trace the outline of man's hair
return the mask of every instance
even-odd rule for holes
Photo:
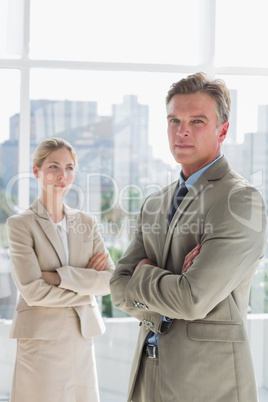
[[[173,83],[168,92],[166,99],[166,105],[168,105],[174,95],[180,94],[179,95],[185,94],[204,93],[208,95],[215,100],[216,104],[216,113],[218,117],[218,124],[222,124],[226,121],[229,121],[231,105],[231,100],[230,93],[224,81],[219,79],[212,80],[207,77],[205,73],[200,72],[195,74],[188,76],[175,83]]]

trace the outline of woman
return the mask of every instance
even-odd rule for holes
[[[68,192],[74,179],[77,160],[73,147],[67,141],[57,138],[53,138],[43,141],[34,152],[33,173],[40,183],[40,197],[23,214],[10,217],[7,222],[8,234],[14,279],[20,292],[20,296],[14,318],[11,333],[11,338],[17,338],[17,354],[10,402],[94,402],[99,400],[94,350],[93,337],[102,334],[105,329],[94,295],[110,294],[109,282],[114,265],[105,246],[94,217],[83,212],[67,208],[62,199]]]

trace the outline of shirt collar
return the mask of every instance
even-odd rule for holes
[[[199,170],[191,175],[187,180],[184,179],[182,170],[181,169],[180,176],[180,184],[181,186],[184,182],[188,190],[188,192],[191,188],[205,171],[211,166],[224,155],[222,154],[210,163]]]
[[[66,216],[64,216],[62,220],[56,223],[52,221],[56,228],[59,227],[60,227],[66,231],[67,226],[66,221]]]

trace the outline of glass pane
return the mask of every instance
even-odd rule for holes
[[[171,180],[174,169],[174,162],[169,151],[166,130],[165,96],[171,84],[179,79],[179,75],[112,72],[104,72],[33,70],[31,76],[31,151],[41,139],[51,136],[59,136],[67,139],[74,145],[78,154],[79,168],[73,188],[68,195],[69,206],[80,208],[95,215],[98,219],[103,236],[115,262],[117,261],[129,243],[135,227],[135,220],[142,202],[147,194],[167,185]],[[110,296],[102,298],[103,315],[122,315],[112,306]],[[31,181],[31,199],[37,196],[36,180]]]
[[[268,67],[267,39],[268,35],[267,14],[267,0],[217,0],[216,4],[217,8],[216,27],[216,44],[215,61],[217,66],[234,66],[257,67]]]
[[[61,136],[72,142],[78,152],[79,168],[74,190],[70,194],[69,203],[92,213],[98,217],[104,237],[116,262],[127,246],[132,235],[140,205],[148,193],[163,187],[177,177],[178,170],[169,151],[166,129],[165,97],[170,84],[180,79],[180,75],[138,73],[34,70],[31,75],[32,147],[46,136]],[[234,169],[239,172],[250,181],[262,192],[267,205],[268,192],[267,173],[267,158],[268,152],[266,142],[267,131],[264,118],[266,109],[264,105],[268,105],[268,78],[259,77],[223,76],[232,94],[232,115],[229,133],[224,150]],[[267,273],[265,261],[261,264],[252,291],[251,304],[251,312],[258,313],[268,312],[266,304],[267,296],[263,287]],[[109,297],[104,303],[104,314],[110,315]],[[32,197],[36,196],[36,190],[33,182],[31,190]],[[254,141],[254,151],[249,147]]]
[[[8,246],[6,230],[6,218],[15,212],[14,211],[9,200],[12,194],[8,194],[8,184],[16,177],[18,170],[17,158],[18,152],[18,134],[19,128],[17,124],[19,108],[19,89],[20,87],[19,72],[12,70],[0,70],[0,85],[1,89],[0,94],[0,162],[1,166],[0,187],[0,319],[10,319],[12,318],[17,296],[15,285],[11,277],[11,268],[8,250]],[[16,197],[16,186],[13,186],[12,197]]]
[[[6,53],[7,33],[7,28],[8,4],[8,0],[0,2],[0,56],[2,57],[7,54]]]
[[[199,54],[199,12],[200,2],[196,0],[189,2],[182,0],[168,0],[164,2],[153,0],[100,0],[96,1],[80,0],[50,0],[44,1],[36,0],[31,2],[30,54],[31,58],[90,61],[115,62],[183,64],[197,64]],[[183,17],[191,14],[191,22],[189,30],[189,19]]]
[[[230,125],[229,138],[226,142],[223,148],[233,168],[248,180],[262,193],[266,206],[266,210],[268,213],[268,104],[268,77],[230,76],[223,77],[227,84],[232,90],[232,116]],[[260,264],[256,273],[251,291],[250,304],[249,312],[255,314],[268,313],[268,262],[267,260],[268,252],[267,248],[265,258]]]
[[[94,113],[103,117],[112,115],[113,111],[113,105],[119,105],[127,101],[129,96],[134,95],[138,104],[149,106],[148,129],[149,152],[152,152],[154,157],[162,159],[165,162],[174,165],[173,160],[169,150],[166,132],[166,121],[165,98],[170,85],[174,82],[183,77],[180,74],[125,72],[77,71],[65,70],[32,70],[30,94],[31,100],[68,100],[90,102],[96,102]],[[55,124],[55,126],[46,126],[47,133],[53,135],[61,132],[61,127]],[[38,126],[36,135],[38,139],[42,137],[41,129]],[[82,124],[78,121],[71,124]]]
[[[23,23],[22,19],[23,15],[24,0],[1,0],[0,3],[0,58],[17,58],[22,55],[23,44],[22,42],[23,38],[22,31]]]

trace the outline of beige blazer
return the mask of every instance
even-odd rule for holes
[[[159,334],[159,355],[161,394],[163,402],[257,402],[256,389],[252,364],[246,332],[246,320],[250,288],[255,271],[263,255],[266,241],[266,221],[265,210],[261,196],[249,183],[231,169],[224,156],[205,171],[188,193],[176,213],[170,226],[168,228],[168,216],[172,200],[178,184],[174,183],[161,191],[148,197],[141,210],[135,234],[125,254],[119,262],[111,281],[112,297],[116,306],[140,320],[141,327],[130,378],[128,402],[131,398],[137,375],[144,342],[149,330]],[[180,275],[185,255],[201,241],[201,251],[185,274]],[[132,278],[132,273],[137,263],[146,257],[157,263],[157,268],[144,263]],[[173,319],[171,323],[162,323],[162,315]]]
[[[7,227],[13,273],[20,295],[13,321],[11,332],[11,338],[53,339],[59,336],[68,314],[67,307],[73,307],[77,313],[80,319],[82,335],[87,338],[102,334],[105,327],[96,302],[95,295],[104,295],[110,293],[109,283],[114,265],[109,255],[105,269],[102,273],[92,269],[84,269],[91,256],[98,252],[104,252],[108,253],[98,229],[96,219],[92,216],[80,211],[64,207],[67,220],[67,227],[69,247],[69,264],[67,265],[65,252],[61,241],[53,223],[43,205],[37,199],[30,208],[20,215],[11,216],[7,221]],[[61,283],[59,287],[49,285],[42,279],[41,271],[54,271],[58,272],[61,278]]]

